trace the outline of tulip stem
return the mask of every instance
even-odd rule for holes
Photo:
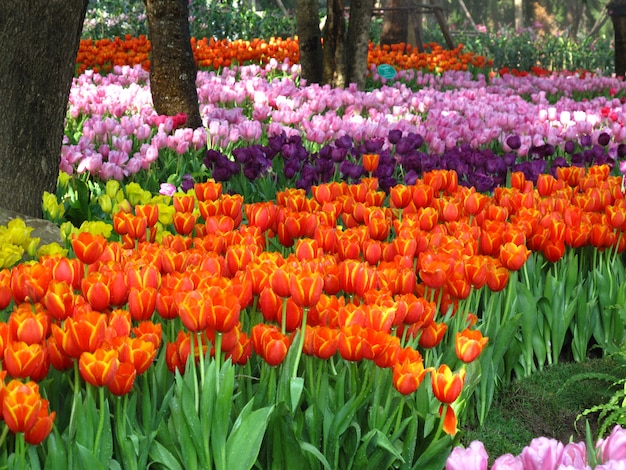
[[[105,402],[104,387],[100,385],[99,390],[99,398],[100,404],[99,409],[100,413],[98,426],[95,438],[94,447],[94,454],[97,458],[99,451],[99,446],[102,436],[104,425],[105,414],[104,412]]]
[[[202,342],[201,333],[197,332],[199,333],[196,333],[197,341],[199,349],[199,357],[200,379],[200,390],[204,390],[205,373],[204,356],[204,351],[203,351],[201,346]]]
[[[302,325],[301,327],[298,348],[295,362],[294,363],[294,367],[292,373],[292,377],[297,377],[298,368],[303,348],[306,329],[307,320],[308,312],[308,307],[303,307],[303,312]]]
[[[0,448],[3,448],[5,441],[7,434],[8,436],[9,429],[5,422],[2,432],[2,433],[0,436]]]
[[[214,347],[215,351],[216,373],[216,384],[217,390],[219,393],[220,384],[220,380],[219,382],[220,377],[221,365],[221,357],[222,339],[223,333],[215,331],[215,343]]]

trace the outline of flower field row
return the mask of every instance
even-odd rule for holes
[[[251,41],[208,38],[192,38],[191,43],[195,59],[199,68],[217,70],[235,65],[254,64],[264,65],[272,59],[282,63],[297,64],[299,60],[299,50],[297,38],[273,38],[268,41],[257,39]],[[435,43],[428,44],[429,52],[420,52],[409,45],[403,43],[391,46],[370,45],[367,62],[372,65],[389,64],[399,69],[413,69],[439,73],[449,70],[487,70],[491,63],[485,58],[463,50],[463,44],[452,50],[448,50]],[[133,66],[138,65],[149,71],[151,46],[146,36],[134,37],[128,35],[124,38],[104,39],[83,39],[80,44],[77,59],[77,75],[89,70],[105,73],[113,71],[115,66]]]
[[[313,399],[332,368],[337,370],[337,414],[353,408],[351,420],[370,406],[383,406],[388,411],[372,425],[390,439],[413,419],[420,430],[419,444],[401,440],[417,462],[434,458],[457,431],[457,420],[485,416],[492,395],[481,385],[513,373],[529,373],[542,359],[532,335],[547,336],[552,349],[543,355],[543,362],[558,360],[562,348],[586,349],[592,340],[609,349],[624,327],[604,312],[576,312],[558,327],[554,315],[580,297],[581,277],[593,272],[609,277],[621,261],[616,256],[625,247],[626,209],[620,181],[606,166],[560,168],[556,177],[543,173],[535,185],[519,173],[512,174],[510,187],[497,188],[492,197],[460,185],[454,170],[430,171],[412,185],[395,185],[386,195],[373,177],[352,185],[336,182],[313,186],[311,196],[300,188],[278,192],[275,201],[246,203],[242,196],[225,194],[218,182],[196,183],[189,192],[154,198],[143,189],[133,195],[111,181],[109,197],[123,209],[113,214],[110,241],[86,228],[71,238],[72,257],[49,255],[37,262],[21,264],[0,274],[0,306],[9,317],[0,326],[7,385],[3,413],[9,429],[36,444],[50,431],[56,415],[72,434],[77,403],[90,397],[90,386],[100,390],[100,411],[115,396],[131,393],[138,377],[150,370],[163,383],[168,370],[193,385],[197,366],[203,383],[207,367],[238,368],[261,382],[240,385],[245,405],[232,411],[231,422],[249,405],[261,410],[291,399],[293,414],[310,408],[311,428],[279,431],[306,443],[322,440],[330,457],[340,466],[348,461],[340,443],[350,435],[338,427],[333,438],[321,432],[327,418]],[[531,308],[537,278],[547,278],[537,298],[556,297],[561,289],[548,283],[553,271],[540,265],[542,259],[567,272],[566,295],[551,304],[551,317]],[[66,374],[74,387],[72,404],[52,409],[38,392],[50,374]],[[602,300],[609,311],[625,293],[618,278],[611,278],[613,297]],[[104,417],[97,422],[89,447],[104,460],[111,458],[98,450]],[[573,326],[591,322],[597,325],[593,331],[577,331]],[[200,465],[216,457],[199,447]],[[602,255],[581,261],[587,247]],[[373,155],[364,164],[373,172],[378,162]],[[575,332],[571,345],[564,343],[568,331]],[[191,395],[202,402],[203,386]],[[366,382],[350,384],[355,372]],[[268,399],[265,387],[281,392]],[[22,416],[15,425],[7,416]],[[368,377],[379,385],[368,389]],[[389,396],[375,393],[390,387]],[[580,262],[572,263],[574,253],[579,253]],[[527,263],[540,263],[532,271]],[[521,338],[514,334],[521,324]]]

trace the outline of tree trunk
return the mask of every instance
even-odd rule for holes
[[[0,5],[0,42],[2,49],[0,56],[0,101],[2,105],[0,116],[0,206],[33,217],[42,217],[42,199],[44,191],[55,192],[59,169],[63,133],[69,93],[72,82],[83,23],[87,8],[88,0],[1,0]]]
[[[190,43],[190,35],[188,19],[188,0],[144,0],[148,22],[149,32],[152,48],[150,79],[151,93],[155,110],[158,114],[171,116],[180,113],[185,113],[187,117],[186,127],[197,128],[202,126],[199,108],[196,84],[197,69]]]
[[[346,83],[345,70],[345,21],[343,8],[343,4],[341,0],[327,0],[327,18],[324,30],[323,59],[323,83],[329,84],[339,87],[344,87]]]
[[[615,74],[622,77],[626,75],[626,0],[613,0],[607,7],[614,26],[615,44],[614,50],[615,56]]]
[[[346,70],[346,83],[356,83],[358,89],[364,89],[366,82],[370,27],[374,0],[352,0],[350,8],[350,18],[348,28],[348,36],[346,52]]]
[[[306,79],[307,83],[321,83],[323,79],[321,33],[319,23],[319,12],[317,0],[297,0],[296,7],[296,27],[297,31],[300,55],[301,77]]]
[[[408,38],[409,10],[404,10],[400,9],[407,6],[406,0],[390,0],[388,7],[393,9],[384,11],[381,37],[380,41],[381,45],[386,45],[397,44],[403,42],[408,42]]]
[[[518,30],[522,29],[524,26],[524,0],[514,0],[514,7],[515,25],[515,29]]]

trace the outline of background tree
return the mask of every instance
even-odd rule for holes
[[[312,18],[319,18],[319,9],[315,1],[307,0],[297,0],[297,31],[300,48],[300,61],[303,67],[300,75],[310,83],[324,83],[339,87],[343,87],[350,83],[356,83],[359,88],[364,88],[367,69],[367,54],[373,4],[373,0],[353,0],[350,6],[350,16],[347,33],[342,0],[327,0],[327,14],[322,34],[319,26],[314,26]],[[321,61],[317,44],[321,44]],[[321,67],[322,72],[321,81],[318,73]],[[319,38],[324,38],[321,43]]]
[[[150,78],[150,85],[153,102],[156,112],[161,115],[174,115],[183,111],[187,116],[187,127],[195,128],[202,127],[202,121],[200,116],[196,84],[197,69],[190,43],[188,0],[144,0],[148,22],[149,35],[152,47]]]
[[[88,0],[1,0],[0,5],[0,42],[2,49],[0,56],[0,101],[4,109],[0,116],[0,207],[17,211],[29,216],[38,217],[42,216],[42,198],[44,191],[55,192],[59,169],[61,149],[68,98],[74,74],[82,27],[88,4]]]
[[[615,73],[620,76],[626,76],[626,0],[613,0],[607,7],[614,27],[615,41]]]
[[[407,0],[391,0],[383,4],[388,9],[384,11],[380,43],[383,45],[397,44],[403,42],[407,42],[408,35],[409,17],[408,11],[403,9],[407,7]]]

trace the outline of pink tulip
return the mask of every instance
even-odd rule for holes
[[[468,448],[459,447],[455,447],[446,461],[446,470],[487,470],[488,466],[488,456],[483,444],[479,441],[472,441]]]
[[[608,437],[604,439],[600,439],[597,444],[596,448],[600,450],[601,454],[601,458],[603,463],[614,460],[626,460],[626,430],[618,425],[616,425],[613,429]]]
[[[581,469],[586,467],[586,446],[584,442],[580,442],[576,443],[568,443],[564,448],[562,456],[561,464],[575,468]]]
[[[504,454],[495,460],[491,470],[525,470],[524,465],[521,460],[520,457],[516,457],[511,454]]]
[[[529,446],[525,447],[520,455],[520,459],[524,465],[524,470],[551,470],[556,469],[561,462],[564,448],[563,444],[557,440],[544,437],[539,437],[532,440]]]

